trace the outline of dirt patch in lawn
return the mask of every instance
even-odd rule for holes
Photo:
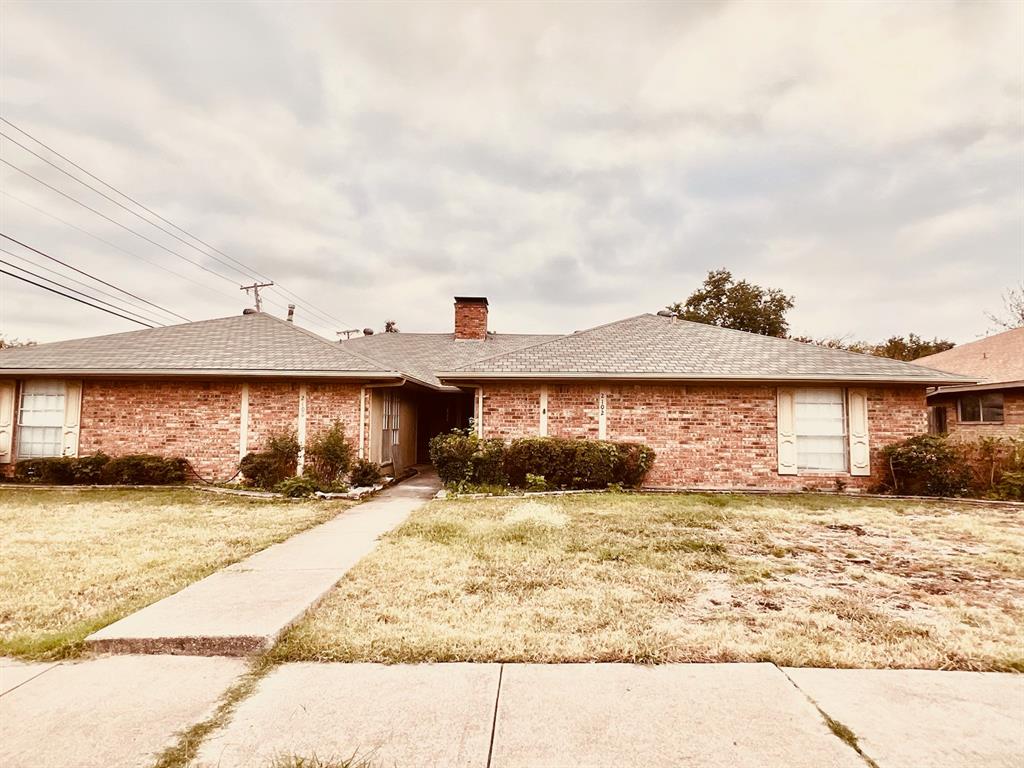
[[[39,658],[74,655],[86,635],[227,565],[334,516],[352,504],[342,501],[297,503],[207,494],[183,489],[151,490],[74,490],[3,489],[0,498],[0,654]]]
[[[277,658],[382,662],[453,661],[579,662],[766,661],[795,666],[888,667],[1024,670],[1024,521],[1019,510],[827,497],[587,495],[533,500],[500,499],[435,501],[388,536],[376,552],[358,565],[311,617],[292,630],[277,651]]]

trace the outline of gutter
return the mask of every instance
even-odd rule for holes
[[[1018,381],[998,382],[983,382],[975,384],[968,384],[953,386],[941,386],[928,392],[927,395],[930,398],[948,394],[978,391],[1001,390],[1020,388],[1024,388],[1024,380],[1016,380]]]
[[[847,384],[868,383],[914,384],[926,387],[938,387],[946,385],[972,385],[977,381],[968,377],[952,376],[948,379],[882,375],[842,375],[838,376],[797,374],[769,375],[759,374],[710,376],[706,374],[590,372],[491,372],[454,371],[437,373],[438,378],[444,383],[483,381],[576,380],[593,380],[653,381],[695,383],[771,383],[778,382],[843,383]]]
[[[0,368],[0,376],[70,377],[79,378],[102,377],[154,377],[209,378],[213,377],[238,378],[347,379],[400,379],[404,382],[407,377],[397,371],[321,371],[274,369],[94,369],[69,368]]]

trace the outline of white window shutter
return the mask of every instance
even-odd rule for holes
[[[62,452],[64,456],[73,457],[78,457],[82,391],[82,381],[67,381],[65,385],[65,413],[63,431],[63,445]]]
[[[870,451],[868,429],[868,402],[866,390],[851,389],[848,394],[848,416],[850,467],[850,474],[854,476],[870,476]]]
[[[0,463],[10,463],[13,458],[13,442],[15,399],[15,381],[0,381]]]
[[[777,425],[778,447],[778,473],[782,475],[797,475],[797,453],[795,419],[795,393],[793,389],[779,388],[777,396]]]

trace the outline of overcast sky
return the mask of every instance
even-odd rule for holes
[[[453,294],[489,296],[492,331],[569,331],[664,307],[687,296],[713,267],[795,295],[792,333],[877,339],[910,331],[968,342],[985,332],[1003,291],[1024,279],[1024,3],[932,3],[376,4],[22,4],[0,3],[0,112],[9,120],[170,220],[335,316],[317,321],[300,301],[297,320],[324,334],[396,320],[404,331],[450,331]],[[223,280],[114,225],[6,166],[0,166],[0,230],[193,320],[235,314],[246,305],[237,274],[134,217],[2,139],[0,156],[159,243],[230,277]],[[0,334],[44,341],[132,329],[136,326],[0,275]],[[0,130],[53,158],[4,124]],[[278,314],[289,298],[269,293]],[[7,242],[0,245],[22,257],[32,255]]]

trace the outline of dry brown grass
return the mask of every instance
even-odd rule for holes
[[[286,502],[215,495],[186,490],[2,489],[0,499],[0,654],[38,657],[74,654],[87,634],[218,569],[333,516],[350,505],[346,502]]]
[[[318,609],[287,636],[275,655],[282,659],[400,662],[457,660],[536,662],[599,661],[767,661],[796,666],[893,667],[1024,670],[1024,519],[1020,510],[829,497],[584,495],[533,500],[507,499],[435,501],[390,535],[374,553],[358,565]]]

